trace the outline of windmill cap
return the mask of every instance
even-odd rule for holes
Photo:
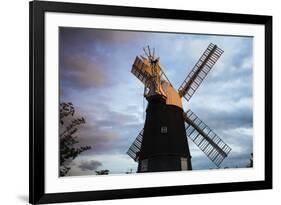
[[[166,102],[167,105],[174,105],[178,107],[182,108],[182,103],[181,98],[178,93],[169,82],[165,80],[161,80],[161,86],[167,97]]]

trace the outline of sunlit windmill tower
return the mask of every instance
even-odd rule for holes
[[[137,56],[133,64],[131,72],[144,84],[144,96],[148,102],[144,127],[126,153],[139,164],[136,172],[178,171],[176,170],[192,170],[191,157],[188,144],[187,136],[199,147],[214,164],[218,167],[227,156],[232,149],[225,143],[201,120],[189,109],[185,112],[182,105],[182,97],[189,102],[189,101],[208,73],[222,54],[223,50],[211,43],[197,62],[178,90],[175,90],[160,66],[160,58],[155,56],[155,50],[151,51],[149,47],[143,49],[147,57]]]

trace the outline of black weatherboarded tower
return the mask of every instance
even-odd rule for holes
[[[148,102],[144,127],[126,153],[138,163],[138,167],[137,172],[152,172],[169,171],[192,170],[191,159],[188,143],[187,136],[206,154],[208,158],[214,162],[219,167],[221,163],[232,149],[226,144],[201,120],[189,109],[187,112],[184,112],[181,100],[183,96],[188,102],[192,96],[223,52],[220,48],[213,44],[210,44],[182,84],[178,90],[175,90],[165,74],[162,70],[160,65],[159,58],[155,57],[154,48],[152,53],[148,46],[144,51],[147,57],[137,56],[132,67],[131,71],[144,85],[144,96]]]
[[[183,113],[182,107],[176,104],[167,104],[171,93],[164,92],[167,93],[167,98],[159,94],[157,94],[147,97],[148,103],[146,111],[146,118],[144,128],[142,144],[140,151],[138,154],[139,161],[138,172],[153,171],[170,171],[191,169],[190,153],[185,131]],[[172,87],[168,89],[173,89]],[[178,98],[180,100],[179,95]]]

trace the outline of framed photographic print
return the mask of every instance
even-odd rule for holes
[[[34,204],[160,196],[265,189],[272,189],[272,16],[145,8],[70,3],[31,1],[30,6],[30,203]]]

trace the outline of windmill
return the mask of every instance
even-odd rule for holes
[[[182,98],[188,102],[216,62],[224,52],[215,44],[210,43],[209,45],[179,88],[175,90],[160,66],[160,58],[155,56],[155,50],[151,51],[149,47],[144,48],[145,57],[141,55],[136,57],[132,67],[131,71],[144,85],[144,96],[148,102],[144,127],[140,132],[126,153],[135,161],[138,162],[138,167],[137,172],[173,171],[182,170],[192,170],[191,157],[187,137],[198,146],[215,165],[219,168],[221,163],[228,155],[231,149],[225,142],[194,113],[189,109],[184,112],[182,104]]]

